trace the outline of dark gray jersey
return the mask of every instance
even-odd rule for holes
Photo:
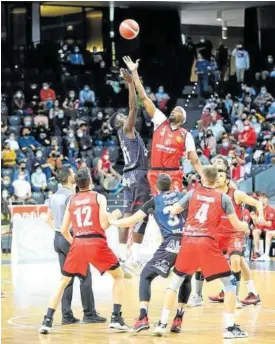
[[[147,157],[148,153],[144,143],[142,139],[139,134],[135,130],[135,139],[129,138],[123,131],[123,129],[118,130],[118,135],[120,142],[121,147],[123,154],[125,166],[124,168],[124,172],[131,170],[138,169],[142,169],[147,170],[148,163],[148,159]]]

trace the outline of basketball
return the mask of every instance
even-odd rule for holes
[[[134,20],[130,19],[126,19],[128,20],[124,20],[120,25],[119,30],[121,36],[125,39],[131,40],[132,39],[136,38],[139,33],[139,27],[138,23]]]

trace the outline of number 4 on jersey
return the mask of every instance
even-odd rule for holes
[[[196,214],[195,217],[196,221],[197,219],[200,224],[201,224],[205,223],[207,219],[209,207],[209,204],[203,203],[205,204],[202,204],[200,208]]]

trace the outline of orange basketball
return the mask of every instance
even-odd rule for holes
[[[119,30],[121,36],[126,39],[130,40],[136,38],[139,33],[139,26],[137,22],[131,19],[126,19],[128,20],[124,20],[120,25]]]

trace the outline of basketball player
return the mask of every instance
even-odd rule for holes
[[[49,198],[49,206],[47,216],[47,221],[50,226],[55,229],[54,248],[58,255],[61,271],[62,271],[65,260],[70,248],[69,242],[65,239],[61,233],[61,228],[66,206],[70,199],[73,193],[73,187],[75,184],[74,173],[71,167],[63,166],[58,172],[58,178],[61,185],[55,193]],[[95,309],[94,297],[92,289],[92,284],[90,267],[88,267],[86,278],[80,280],[81,299],[83,307],[84,316],[82,321],[86,323],[99,323],[106,322],[107,319],[99,316]],[[74,317],[71,307],[73,292],[73,286],[74,278],[72,278],[69,284],[65,289],[61,302],[62,316],[62,325],[78,323],[80,320]]]
[[[226,215],[223,215],[217,233],[217,237],[216,239],[222,252],[226,252],[228,254],[232,273],[236,279],[237,283],[236,289],[237,299],[236,308],[242,308],[242,304],[246,304],[249,297],[249,303],[255,305],[260,303],[261,301],[255,287],[251,272],[245,260],[244,256],[245,236],[243,232],[236,231],[228,219]],[[237,215],[240,220],[242,217],[243,204],[247,204],[256,208],[263,217],[263,209],[261,203],[243,192],[232,187],[230,183],[229,170],[229,165],[227,160],[220,156],[217,156],[213,162],[214,166],[219,170],[216,188],[216,190],[229,196],[234,206]],[[196,282],[196,294],[192,296],[190,303],[191,307],[203,305],[202,292],[202,287],[204,279],[201,271],[197,271],[195,276]],[[246,284],[248,287],[249,295],[244,301],[239,302],[238,296],[242,269]],[[211,302],[224,302],[224,290],[217,295],[208,297]],[[251,234],[249,230],[247,234]]]
[[[140,314],[136,322],[133,327],[133,332],[138,332],[149,329],[148,308],[151,297],[151,284],[154,279],[159,276],[167,278],[172,267],[174,266],[179,249],[185,218],[183,213],[175,216],[170,216],[170,209],[173,204],[177,202],[183,197],[183,193],[178,193],[171,191],[172,187],[172,181],[170,176],[166,174],[162,174],[158,176],[157,185],[157,189],[159,194],[147,202],[135,213],[130,217],[119,220],[110,221],[112,224],[120,227],[128,227],[134,225],[139,221],[142,221],[148,214],[153,212],[156,221],[160,229],[163,239],[162,243],[150,261],[146,264],[141,273],[139,286]],[[184,282],[180,288],[178,299],[178,309],[170,331],[180,333],[183,315],[191,292],[191,275]]]
[[[53,316],[66,287],[70,282],[73,276],[77,275],[86,278],[89,262],[103,275],[106,271],[114,278],[113,293],[113,311],[109,328],[127,332],[128,328],[121,315],[121,303],[123,296],[123,272],[116,256],[108,246],[106,239],[105,230],[109,227],[108,216],[111,217],[106,211],[107,202],[105,196],[92,191],[92,182],[89,170],[85,167],[78,170],[75,179],[80,192],[71,198],[66,209],[62,226],[61,232],[64,237],[71,245],[69,252],[62,270],[62,277],[57,290],[51,301],[40,330],[40,334],[48,334],[52,328]],[[73,238],[70,232],[71,223],[73,228]]]
[[[138,110],[135,87],[131,75],[124,69],[120,69],[121,75],[128,84],[129,94],[129,115],[127,116],[120,113],[115,113],[110,120],[110,124],[117,132],[120,142],[121,148],[123,153],[125,166],[124,165],[123,181],[124,205],[123,212],[125,217],[129,216],[140,208],[150,197],[149,193],[150,187],[147,178],[147,151],[142,139],[135,129],[136,118]],[[120,259],[125,267],[131,271],[137,272],[140,268],[140,246],[142,242],[148,220],[145,219],[136,225],[133,231],[133,264],[126,263],[127,257],[127,243],[129,231],[123,228],[119,231],[120,249]]]
[[[134,63],[130,57],[124,57],[123,59],[129,70],[132,72],[133,80],[139,96],[142,100],[147,114],[151,117],[154,124],[154,131],[152,144],[151,163],[151,169],[148,173],[148,179],[153,195],[157,194],[156,185],[158,175],[165,173],[169,174],[172,179],[172,188],[176,191],[182,191],[183,187],[182,183],[183,173],[180,169],[180,161],[183,156],[186,156],[191,162],[198,173],[201,174],[202,166],[196,152],[194,141],[192,136],[183,126],[186,120],[186,112],[182,107],[178,106],[175,107],[167,119],[165,115],[161,111],[157,109],[152,101],[147,95],[138,74],[139,59]]]
[[[214,166],[204,166],[202,173],[202,185],[199,185],[196,189],[189,192],[177,203],[172,206],[170,213],[173,215],[180,213],[188,206],[188,213],[185,225],[181,244],[181,248],[177,257],[173,276],[169,288],[166,292],[161,318],[153,333],[157,335],[163,335],[166,330],[169,313],[174,303],[176,294],[179,288],[186,276],[192,276],[197,269],[201,269],[207,281],[211,281],[220,278],[224,286],[225,294],[225,307],[226,311],[225,318],[226,327],[224,333],[224,338],[243,338],[247,337],[247,333],[243,331],[234,322],[234,314],[236,299],[236,278],[231,274],[230,267],[219,248],[218,243],[215,239],[220,221],[222,216],[226,213],[231,224],[239,231],[246,231],[248,227],[247,223],[240,221],[235,213],[233,205],[229,197],[215,190],[216,181],[218,172]]]

